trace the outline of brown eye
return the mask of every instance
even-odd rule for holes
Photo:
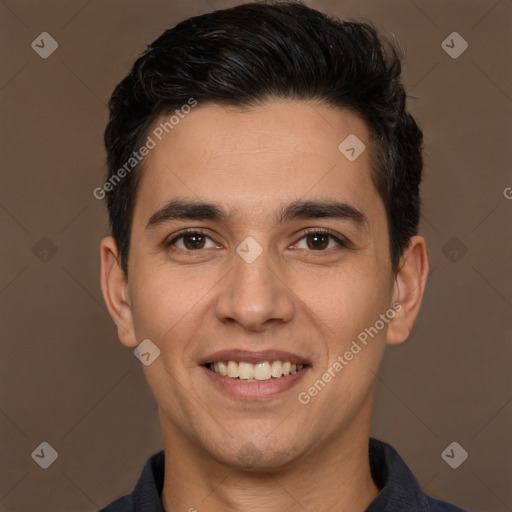
[[[319,252],[322,252],[332,248],[348,247],[348,244],[344,241],[342,237],[337,236],[328,231],[322,230],[313,230],[305,233],[301,239],[297,244],[298,248]],[[302,240],[306,240],[305,247],[301,247],[300,244]],[[333,241],[334,245],[331,245]]]
[[[187,249],[192,250],[200,249],[204,247],[205,239],[204,235],[196,234],[188,234],[182,236],[184,245]]]
[[[216,247],[215,245],[209,236],[202,232],[198,231],[189,231],[187,232],[183,232],[175,237],[170,241],[165,244],[168,248],[185,251],[190,251],[201,250],[209,247],[205,247],[209,240],[211,243],[210,247]]]
[[[318,234],[310,234],[305,237],[308,241],[308,248],[313,249],[326,249],[329,244],[330,235],[322,234]]]

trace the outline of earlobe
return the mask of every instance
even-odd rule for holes
[[[129,298],[127,278],[119,263],[119,255],[116,242],[111,235],[103,239],[100,245],[100,249],[101,269],[100,280],[102,292],[108,310],[118,329],[118,336],[120,340],[125,346],[132,347],[138,346],[134,332],[132,312]]]
[[[386,339],[387,344],[392,345],[396,345],[405,341],[409,335],[420,308],[423,297],[428,271],[428,261],[426,249],[426,243],[423,237],[418,235],[411,238],[408,248],[405,250],[400,263],[400,267],[395,277],[394,294],[393,292],[394,302],[401,303],[401,308],[397,308],[395,316],[389,323]]]

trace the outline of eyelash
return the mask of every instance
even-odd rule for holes
[[[320,228],[311,228],[304,231],[299,241],[305,238],[309,235],[327,235],[343,248],[349,248],[351,247],[349,242],[328,229]],[[189,228],[189,229],[179,232],[172,240],[164,242],[164,246],[170,250],[177,240],[187,235],[197,235],[204,236],[213,241],[209,235],[200,229]],[[178,251],[190,253],[202,252],[204,249],[191,250],[185,249],[178,249],[174,248],[173,251]],[[324,249],[316,251],[312,250],[310,252],[326,252],[330,249]]]

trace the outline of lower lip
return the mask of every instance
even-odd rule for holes
[[[305,367],[297,373],[261,381],[251,381],[236,379],[224,376],[213,371],[204,366],[203,369],[210,380],[217,388],[226,393],[237,398],[254,401],[255,400],[261,400],[274,397],[292,388],[307,373],[309,366]]]

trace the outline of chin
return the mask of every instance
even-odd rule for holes
[[[208,450],[212,457],[224,465],[230,468],[256,473],[266,473],[285,469],[301,456],[301,449],[295,444],[288,446],[284,446],[281,442],[279,446],[268,439],[264,440],[260,440],[248,441],[244,443],[239,441],[229,446],[219,447],[213,452]]]

